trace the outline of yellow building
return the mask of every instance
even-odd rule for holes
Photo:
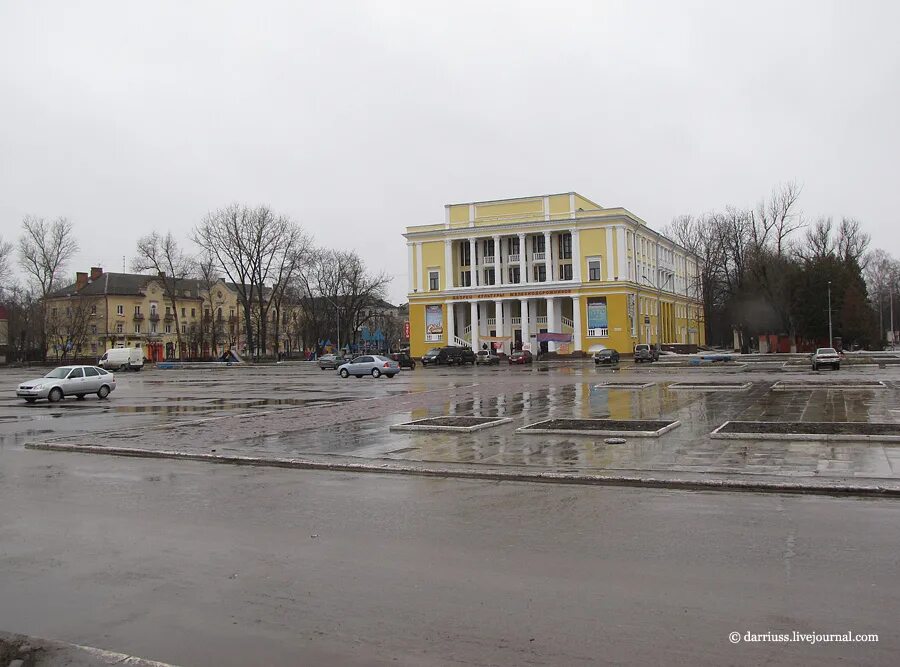
[[[574,355],[608,347],[630,354],[637,343],[703,344],[702,305],[699,290],[697,257],[647,226],[645,222],[624,208],[604,208],[575,192],[522,198],[446,205],[443,223],[407,227],[410,337],[411,355],[419,356],[432,347],[456,345],[479,349],[488,342],[506,353],[517,348]]]
[[[141,347],[146,358],[156,361],[168,358],[217,356],[225,349],[240,349],[245,335],[236,291],[221,279],[207,286],[201,279],[177,280],[174,311],[165,280],[154,275],[104,272],[100,267],[92,267],[90,272],[77,272],[75,282],[56,291],[46,299],[49,356],[59,356],[63,349],[67,349],[68,356],[99,356],[110,347]],[[179,333],[183,349],[180,355],[177,347]]]

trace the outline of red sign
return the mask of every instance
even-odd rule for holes
[[[404,325],[404,337],[406,340],[410,339],[410,322],[405,320]]]

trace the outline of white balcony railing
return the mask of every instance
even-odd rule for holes
[[[546,325],[548,321],[548,317],[546,316],[537,316],[536,319],[536,323],[540,325],[541,324]]]
[[[545,261],[546,259],[546,253],[544,252],[536,252],[532,254],[533,260],[534,261]]]
[[[516,263],[520,262],[520,256],[517,252],[517,254],[509,254],[507,258],[508,265],[509,264]]]
[[[573,320],[564,316],[562,318],[561,316],[561,321],[564,327],[568,327],[570,329],[574,329],[574,324]]]
[[[588,337],[598,337],[603,338],[608,337],[608,328],[596,328],[592,329],[588,329],[587,334]]]
[[[469,341],[458,337],[453,335],[453,345],[461,347],[469,347],[470,345]]]
[[[496,318],[487,318],[487,325],[490,326],[495,326],[496,324]]]
[[[511,324],[514,325],[521,325],[521,317],[512,317],[511,320]]]
[[[481,264],[483,265],[487,265],[494,264],[495,260],[495,258],[492,254],[491,256],[484,256],[482,259]]]

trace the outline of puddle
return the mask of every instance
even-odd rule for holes
[[[667,420],[623,420],[601,419],[548,419],[517,429],[516,433],[541,434],[584,435],[621,436],[626,435],[637,437],[657,437],[679,426],[682,422]]]

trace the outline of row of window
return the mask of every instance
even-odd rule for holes
[[[570,233],[565,233],[557,236],[557,259],[572,259],[572,239]],[[476,262],[477,264],[479,248],[481,252],[480,258],[494,257],[496,249],[494,239],[483,239],[475,244],[476,252]],[[546,237],[542,234],[526,236],[526,247],[530,246],[531,253],[542,253],[546,251]],[[471,266],[471,246],[468,240],[459,241],[459,248],[460,266]],[[509,237],[505,239],[507,256],[520,254],[520,245],[518,237]],[[500,241],[501,250],[505,241]]]

